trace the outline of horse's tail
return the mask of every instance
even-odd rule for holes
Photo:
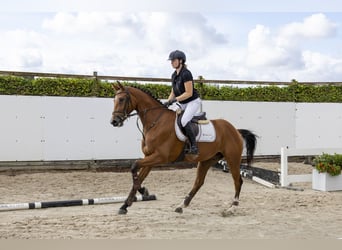
[[[257,135],[250,131],[245,129],[238,129],[239,132],[242,136],[245,142],[246,147],[247,165],[250,165],[254,157],[254,154],[257,142]]]

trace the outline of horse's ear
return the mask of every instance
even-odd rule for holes
[[[112,88],[115,90],[113,91],[117,91],[121,88],[116,84],[112,84]]]
[[[124,86],[118,81],[117,82],[118,88],[122,90],[124,90]]]

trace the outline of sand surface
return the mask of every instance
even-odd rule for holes
[[[240,205],[232,216],[222,217],[222,211],[230,206],[234,191],[231,175],[213,168],[209,170],[205,184],[193,200],[190,206],[181,215],[173,211],[179,205],[192,186],[197,168],[179,170],[153,170],[144,183],[150,192],[157,196],[158,201],[140,202],[134,203],[127,215],[118,215],[117,212],[121,204],[114,204],[14,211],[0,212],[0,239],[117,239],[121,238],[132,239],[262,239],[331,239],[342,238],[342,192],[324,192],[311,190],[311,182],[299,185],[305,191],[295,191],[277,188],[271,189],[260,185],[248,179],[244,179],[240,200]],[[67,172],[28,173],[12,176],[0,174],[0,203],[11,203],[119,196],[126,196],[131,186],[131,178],[130,173],[96,172],[75,171]],[[292,163],[289,171],[300,172],[310,171],[311,167],[300,163]],[[276,170],[280,168],[279,163],[259,162],[254,165]]]

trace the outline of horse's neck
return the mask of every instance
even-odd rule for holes
[[[142,123],[144,133],[146,133],[151,129],[156,126],[158,126],[158,131],[161,132],[170,129],[169,125],[174,124],[174,123],[176,116],[176,112],[173,111],[163,107],[164,106],[154,106],[152,107],[159,107],[157,108],[147,109],[139,114],[140,119]]]
[[[140,100],[137,102],[139,102],[136,109],[139,114],[142,113],[144,113],[150,110],[152,110],[149,112],[152,112],[155,108],[156,110],[159,105],[160,107],[160,104],[153,100],[153,101]]]
[[[165,109],[163,107],[159,102],[155,100],[147,94],[143,92],[139,92],[139,93],[135,95],[137,105],[136,106],[136,111],[138,112],[140,119],[145,127],[147,124],[147,126],[151,123],[155,122],[155,121]]]

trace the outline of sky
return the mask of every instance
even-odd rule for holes
[[[93,1],[44,1],[40,0],[28,1],[3,1],[0,13],[0,70],[85,74],[92,74],[95,70],[100,75],[133,76],[142,77],[170,77],[173,70],[167,58],[169,53],[176,49],[183,50],[187,56],[187,64],[196,79],[200,75],[207,79],[289,81],[293,79],[300,81],[342,81],[342,4],[334,0],[319,1],[313,0],[291,0],[276,4],[272,1],[262,0],[221,1],[215,0],[201,2],[192,0],[186,1],[167,1],[145,0],[107,1],[103,0]]]

